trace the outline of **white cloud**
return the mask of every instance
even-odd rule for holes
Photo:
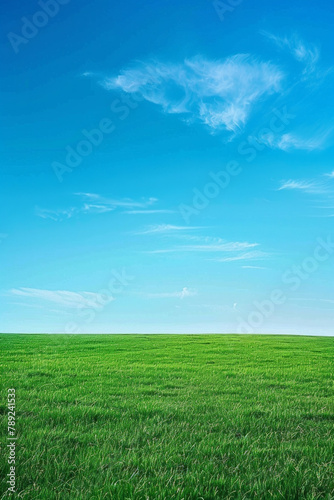
[[[213,260],[220,262],[228,262],[242,260],[259,260],[268,256],[269,254],[260,250],[254,250],[254,248],[258,247],[260,243],[255,243],[234,241],[230,242],[219,238],[201,236],[187,235],[183,235],[182,238],[190,243],[180,245],[169,248],[148,251],[148,253],[158,254],[192,252],[220,253],[227,254],[222,257],[218,257]]]
[[[237,241],[233,242],[217,243],[205,245],[180,245],[176,247],[158,250],[152,250],[148,253],[159,253],[182,252],[234,252],[248,248],[256,247],[259,243],[254,243],[240,242]]]
[[[188,115],[190,121],[198,121],[206,125],[212,130],[226,129],[234,132],[245,124],[256,102],[266,96],[279,91],[281,82],[284,76],[281,70],[270,62],[262,62],[246,54],[239,54],[222,60],[211,61],[201,57],[197,57],[186,60],[179,64],[166,64],[158,61],[143,63],[137,63],[128,69],[124,69],[118,76],[105,78],[102,84],[106,89],[119,89],[129,93],[139,93],[146,100],[162,107],[163,111],[167,113],[182,114]]]
[[[129,214],[142,214],[146,215],[151,214],[168,214],[175,213],[175,210],[163,209],[144,209],[140,210],[130,210],[124,211],[124,213]]]
[[[198,237],[190,237],[187,239],[193,240],[204,241],[196,244],[191,244],[181,245],[167,249],[153,250],[148,253],[159,253],[182,252],[236,252],[255,247],[259,245],[258,243],[240,242],[228,242],[220,238]]]
[[[278,189],[279,191],[284,190],[297,190],[305,192],[311,194],[321,194],[326,192],[326,187],[323,183],[315,181],[305,180],[288,180],[286,181],[282,181],[281,185]]]
[[[317,64],[319,60],[320,52],[316,45],[306,43],[300,38],[296,35],[280,37],[264,31],[261,33],[271,40],[281,49],[287,49],[290,53],[296,60],[304,65],[303,74],[308,75],[314,72],[317,68]]]
[[[156,224],[158,225],[154,225],[150,226],[143,230],[137,233],[138,234],[154,234],[171,233],[187,231],[201,228],[203,227],[195,226],[192,227],[188,226],[179,226],[168,224]]]
[[[299,301],[316,302],[320,302],[333,303],[334,305],[334,300],[332,299],[313,298],[312,298],[291,298],[288,300],[295,301]]]
[[[243,260],[261,260],[269,255],[265,252],[261,251],[250,251],[252,252],[247,252],[242,254],[228,257],[225,257],[217,259],[217,261],[222,262],[229,262]]]
[[[40,217],[44,219],[51,219],[55,221],[58,221],[70,218],[76,214],[78,213],[78,209],[74,207],[71,207],[67,209],[56,209],[54,210],[41,208],[39,207],[35,207],[35,214]]]
[[[187,297],[189,297],[197,295],[197,291],[195,290],[190,289],[186,287],[182,287],[184,288],[180,291],[171,292],[155,293],[145,294],[149,298],[178,298],[182,300],[183,299]]]
[[[38,207],[35,207],[35,214],[40,217],[45,218],[49,218],[56,221],[67,219],[79,214],[87,214],[94,213],[98,214],[113,211],[117,209],[139,209],[144,212],[145,212],[146,207],[150,207],[158,201],[157,199],[152,197],[138,201],[133,200],[128,198],[119,200],[106,198],[97,194],[89,193],[76,193],[74,194],[82,199],[81,204],[77,206],[63,209],[46,209]],[[125,213],[132,213],[128,210],[124,210]]]
[[[144,200],[138,201],[133,200],[128,198],[119,200],[111,199],[103,197],[97,194],[87,193],[76,193],[77,195],[89,200],[90,200],[86,205],[93,208],[97,205],[94,204],[98,202],[98,207],[102,206],[106,209],[127,208],[144,208],[153,204],[157,202],[158,200],[152,197]]]
[[[265,145],[274,149],[280,149],[284,151],[288,151],[293,149],[310,151],[320,149],[324,147],[327,140],[333,129],[329,129],[329,130],[318,132],[311,137],[304,137],[298,136],[294,134],[288,133],[281,135],[276,135],[272,132],[270,132],[263,134],[259,137],[259,142]]]
[[[68,308],[93,308],[102,307],[103,302],[99,293],[85,292],[75,292],[60,290],[54,291],[42,289],[28,288],[23,287],[16,289],[11,289],[9,293],[12,295],[45,301],[60,305],[60,306]],[[108,301],[114,300],[111,296],[108,297]]]
[[[248,269],[257,269],[266,270],[269,268],[261,266],[248,265],[244,265],[240,267],[243,267],[241,268]]]

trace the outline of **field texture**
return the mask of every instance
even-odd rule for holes
[[[7,388],[16,388],[16,493],[11,497],[33,499],[181,499],[334,499],[333,392],[334,338],[313,337],[213,335],[95,335],[70,336],[52,335],[0,335],[2,365],[1,432],[1,498],[7,497],[8,452],[7,443]]]

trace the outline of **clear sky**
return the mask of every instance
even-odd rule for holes
[[[43,2],[13,0],[6,3],[1,41],[3,68],[1,76],[2,137],[0,253],[1,257],[1,332],[181,332],[259,332],[333,335],[334,305],[334,250],[333,79],[333,4],[327,0],[285,0],[167,1],[51,0]]]

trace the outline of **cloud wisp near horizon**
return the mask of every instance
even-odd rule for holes
[[[21,298],[25,298],[37,301],[50,302],[63,307],[71,309],[88,308],[93,308],[102,307],[101,303],[99,303],[100,299],[100,294],[98,293],[83,291],[85,292],[76,292],[64,290],[50,290],[21,287],[21,288],[9,290],[8,294]],[[111,296],[108,300],[114,300]]]
[[[60,209],[48,209],[37,207],[35,207],[35,211],[36,215],[44,219],[49,218],[55,221],[59,221],[70,218],[76,215],[83,214],[97,214],[109,212],[119,209],[126,213],[136,213],[136,212],[144,214],[147,210],[151,213],[155,211],[149,208],[158,201],[156,198],[150,198],[145,200],[137,201],[125,198],[120,200],[106,198],[98,194],[88,193],[75,193],[75,195],[81,198],[81,203],[78,205]]]

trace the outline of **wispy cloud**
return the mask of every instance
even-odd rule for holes
[[[265,252],[261,251],[251,251],[253,252],[248,252],[233,256],[216,259],[219,262],[229,262],[243,260],[261,260],[267,257],[268,257],[269,254]]]
[[[333,311],[334,300],[332,299],[314,298],[290,298],[289,301],[298,303],[293,306],[295,307],[299,307],[305,309],[309,309],[310,307],[318,309],[323,310]],[[305,303],[305,305],[302,304]]]
[[[314,44],[307,43],[295,34],[290,36],[285,36],[281,37],[270,33],[263,30],[261,33],[276,44],[280,49],[288,50],[294,59],[303,64],[303,74],[308,75],[315,72],[317,68],[317,64],[319,60],[320,54],[318,47]]]
[[[136,233],[137,234],[143,234],[141,235],[150,234],[166,234],[175,233],[194,230],[203,228],[200,226],[180,226],[168,224],[159,224],[155,225],[152,225]]]
[[[180,245],[166,249],[161,249],[149,251],[149,253],[159,253],[182,252],[236,252],[255,247],[259,245],[258,243],[240,242],[229,242],[224,240],[220,238],[198,237],[189,237],[189,239],[195,239],[193,240],[203,241],[203,243],[195,243],[190,244]]]
[[[100,294],[91,292],[76,292],[60,290],[54,291],[42,289],[29,288],[21,287],[23,288],[12,289],[9,291],[10,295],[49,302],[68,308],[83,308],[81,307],[94,308],[101,307],[101,300]],[[111,296],[108,300],[114,300]]]
[[[330,299],[316,298],[290,298],[290,301],[299,301],[316,302],[322,302],[334,304],[334,299]]]
[[[51,219],[55,221],[58,221],[71,218],[73,216],[77,213],[78,213],[78,209],[74,207],[73,207],[66,209],[54,209],[56,210],[48,209],[41,208],[37,206],[35,208],[35,214],[40,217],[44,219]]]
[[[185,60],[178,64],[169,64],[156,61],[134,64],[131,68],[125,69],[117,76],[105,78],[101,84],[107,89],[118,89],[128,93],[140,93],[144,99],[161,107],[164,112],[184,115],[190,121],[198,121],[208,126],[211,131],[222,130],[235,131],[245,125],[255,103],[267,96],[279,91],[281,83],[284,77],[283,72],[276,66],[269,62],[262,62],[246,54],[239,54],[222,60],[212,61],[199,56],[194,58]]]
[[[312,217],[329,218],[334,217],[333,211],[334,197],[334,187],[333,183],[334,175],[332,178],[331,174],[324,173],[315,178],[305,180],[293,180],[293,179],[281,181],[281,186],[276,190],[280,191],[285,190],[296,191],[308,195],[312,195],[312,209],[316,209],[317,212],[311,214]]]
[[[147,199],[143,199],[138,201],[126,198],[124,199],[111,199],[103,197],[97,194],[89,193],[75,193],[75,195],[81,198],[81,203],[76,206],[63,209],[48,209],[37,207],[35,207],[35,214],[42,218],[48,218],[57,221],[68,219],[79,214],[97,214],[104,213],[120,209],[126,213],[131,213],[131,209],[140,210],[143,212],[158,201],[157,199],[152,197]]]
[[[262,134],[259,138],[259,142],[265,145],[274,149],[280,149],[284,151],[288,151],[293,149],[310,151],[314,150],[323,149],[325,146],[328,138],[332,132],[332,128],[315,133],[312,137],[304,137],[296,135],[291,133],[287,133],[280,135],[274,134],[273,132],[269,132]]]
[[[176,211],[175,210],[167,209],[143,209],[139,210],[127,210],[123,212],[127,214],[140,215],[161,214],[169,214],[176,213]]]
[[[74,193],[77,195],[89,200],[89,201],[85,203],[84,207],[88,209],[91,207],[94,209],[97,205],[98,208],[101,207],[105,209],[109,209],[113,210],[117,208],[144,208],[153,204],[157,202],[158,200],[152,197],[147,199],[138,201],[127,198],[123,199],[111,199],[103,197],[97,194],[87,193]]]
[[[269,269],[268,267],[260,266],[248,265],[245,265],[241,266],[242,268],[247,269],[258,269],[265,270]]]
[[[170,292],[154,293],[150,293],[146,294],[146,297],[151,298],[178,298],[182,300],[182,299],[193,296],[197,295],[197,291],[195,290],[190,289],[187,287],[183,287],[181,291]]]
[[[278,189],[278,191],[285,190],[295,190],[302,191],[306,193],[315,194],[321,194],[326,192],[326,187],[325,183],[317,181],[311,180],[290,180],[284,181],[281,182],[281,186]]]

